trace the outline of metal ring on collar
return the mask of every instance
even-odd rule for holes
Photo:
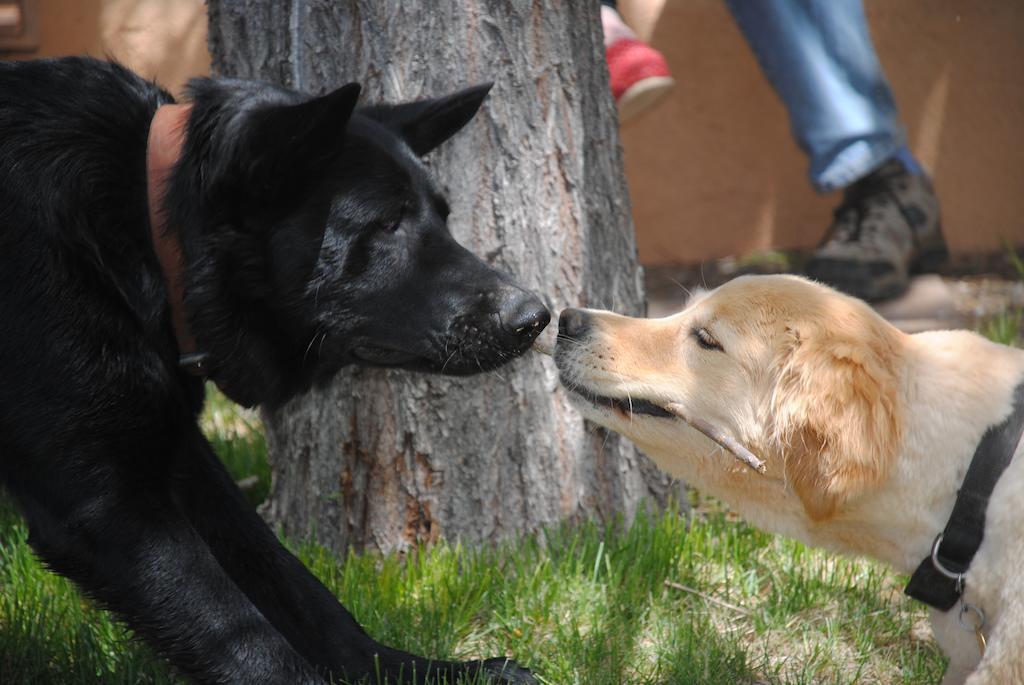
[[[958,622],[963,629],[970,631],[980,631],[986,625],[986,618],[984,612],[978,607],[972,604],[964,602],[962,603],[958,617]],[[965,615],[970,612],[974,612],[978,620],[976,625],[970,625],[964,621]]]
[[[958,588],[962,588],[964,580],[964,574],[951,571],[942,565],[938,556],[940,545],[943,539],[942,532],[937,536],[932,546],[931,555],[931,561],[936,570],[946,577],[957,582]]]

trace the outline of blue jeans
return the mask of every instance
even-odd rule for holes
[[[759,61],[764,72],[787,108],[794,138],[810,159],[809,179],[820,193],[846,186],[872,171],[902,151],[905,139],[894,100],[872,44],[861,0],[726,0],[730,10]]]

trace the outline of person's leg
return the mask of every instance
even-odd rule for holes
[[[727,4],[767,77],[787,108],[794,137],[810,158],[811,183],[821,192],[845,187],[881,165],[896,154],[905,141],[893,98],[874,50],[860,0],[727,0]]]
[[[636,34],[625,22],[618,11],[617,0],[601,0],[601,15],[604,45],[606,49],[619,40],[638,40]]]
[[[626,24],[617,10],[616,0],[601,0],[601,17],[606,61],[608,65],[611,88],[619,113],[620,123],[624,123],[654,105],[671,90],[674,84],[663,56],[638,38],[634,31]]]
[[[906,146],[894,99],[878,61],[860,0],[726,0],[735,19],[788,112],[793,135],[810,160],[809,179],[820,193],[844,188],[844,198],[820,248],[808,262],[806,274],[864,299],[875,300],[896,296],[907,288],[911,268],[927,269],[946,254],[940,228],[938,203],[928,179]]]

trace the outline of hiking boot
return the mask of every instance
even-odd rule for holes
[[[895,158],[847,188],[824,241],[808,261],[806,275],[854,296],[870,301],[893,298],[905,292],[909,284],[909,273],[934,270],[949,254],[941,234],[938,202],[927,176],[910,173],[901,161]]]

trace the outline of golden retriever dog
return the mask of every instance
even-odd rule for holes
[[[586,418],[629,437],[664,470],[717,497],[756,526],[832,550],[880,559],[901,573],[911,573],[928,557],[954,506],[961,482],[983,435],[1013,414],[1016,388],[1024,379],[1024,353],[964,330],[907,334],[892,326],[861,301],[796,276],[740,277],[714,290],[696,295],[681,313],[661,319],[635,319],[603,311],[570,309],[562,313],[555,357],[561,378]],[[931,610],[935,638],[951,660],[943,683],[1024,684],[1024,458],[1014,434],[1014,458],[998,480],[988,502],[982,542],[967,571],[963,601],[984,612],[984,651],[975,630],[977,612]],[[764,474],[749,468],[664,407],[675,407],[742,445],[764,462]]]

